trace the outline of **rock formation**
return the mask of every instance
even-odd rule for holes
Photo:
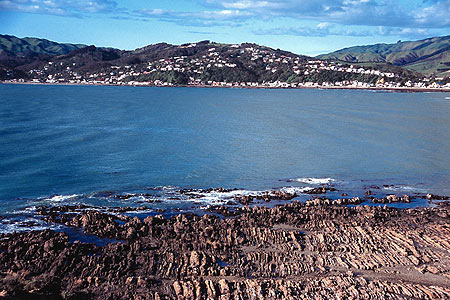
[[[346,204],[358,204],[362,199],[353,198],[344,200],[315,199],[305,204],[296,201],[272,208],[243,206],[232,211],[223,206],[221,211],[232,216],[181,214],[168,218],[158,215],[141,218],[90,210],[78,212],[76,206],[61,213],[41,208],[41,213],[49,221],[80,229],[86,234],[116,240],[102,247],[77,241],[72,242],[66,233],[48,230],[1,235],[0,240],[0,298],[11,299],[254,299],[450,299],[450,204],[444,203],[434,208],[408,209],[401,210],[382,206],[367,206],[347,207]]]

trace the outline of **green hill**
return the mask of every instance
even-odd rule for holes
[[[51,41],[45,39],[33,38],[25,37],[27,38],[19,38],[14,36],[8,35],[0,35],[0,54],[18,57],[35,56],[41,54],[52,55],[57,55],[66,54],[74,50],[85,47],[85,45],[77,44],[69,44],[59,43]]]
[[[331,53],[317,56],[321,59],[328,59],[337,60],[355,63],[368,62],[383,62],[388,63],[421,73],[428,76],[433,75],[439,77],[450,77],[450,36],[437,37],[416,41],[398,42],[394,44],[379,44],[363,46],[358,46],[342,49]]]
[[[58,43],[44,39],[25,37],[27,38],[20,38],[9,35],[0,35],[0,78],[11,77],[25,77],[24,73],[16,68],[20,66],[42,60],[45,60],[56,55],[66,54],[78,49],[85,47],[85,45],[77,44],[70,44]]]

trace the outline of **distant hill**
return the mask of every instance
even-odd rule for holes
[[[349,63],[338,63],[322,61],[306,56],[298,55],[290,52],[250,43],[234,44],[226,44],[204,41],[179,45],[160,43],[143,47],[132,51],[83,45],[63,44],[32,38],[21,39],[9,36],[2,36],[2,55],[0,55],[0,80],[19,80],[54,83],[59,82],[113,84],[195,85],[237,85],[254,86],[258,84],[269,86],[290,86],[302,83],[350,84],[358,82],[372,84],[379,82],[405,82],[418,79],[422,75],[385,63],[380,63],[352,68]]]
[[[338,60],[348,62],[381,62],[388,63],[421,73],[428,76],[430,75],[450,77],[450,36],[438,37],[415,41],[398,42],[394,44],[379,44],[364,46],[357,46],[343,49],[328,54],[320,55],[316,58]]]
[[[14,36],[8,35],[0,35],[0,53],[4,53],[10,55],[18,57],[35,56],[40,54],[53,55],[57,55],[66,54],[74,50],[82,48],[86,46],[81,44],[75,44],[59,43],[51,41],[44,39],[25,37],[26,38],[19,38]]]
[[[70,53],[71,51],[85,47],[87,45],[76,44],[58,43],[44,39],[25,37],[27,38],[20,38],[9,35],[0,35],[0,77],[8,72],[14,72],[17,77],[23,74],[13,68],[39,60],[47,59],[52,56]]]

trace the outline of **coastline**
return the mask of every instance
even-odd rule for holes
[[[371,297],[405,299],[442,299],[450,297],[450,260],[449,228],[450,202],[441,202],[434,208],[399,209],[382,206],[364,206],[350,207],[345,204],[319,198],[309,203],[294,202],[270,208],[244,206],[231,212],[226,205],[217,209],[223,217],[212,214],[180,214],[167,218],[157,215],[140,218],[122,214],[91,211],[76,213],[79,207],[41,210],[41,214],[50,222],[64,224],[90,237],[90,242],[74,240],[67,233],[48,230],[0,235],[0,295],[7,299],[32,299],[37,296],[52,299],[223,299],[294,299],[343,298],[366,299]]]
[[[81,190],[79,194],[69,193],[57,183],[62,195],[50,194],[27,204],[26,216],[37,216],[47,230],[34,230],[31,218],[20,223],[26,231],[0,235],[0,298],[9,299],[276,299],[412,299],[450,299],[450,205],[448,197],[432,195],[434,190],[415,190],[414,186],[430,187],[420,182],[410,185],[411,180],[374,185],[357,174],[353,176],[363,183],[356,194],[353,183],[340,190],[336,183],[342,178],[328,173],[323,177],[281,179],[280,187],[257,191],[216,188],[197,189],[189,185],[166,194],[174,201],[197,200],[212,194],[227,193],[228,197],[216,197],[219,201],[198,204],[196,211],[181,208],[177,203],[173,210],[159,204],[167,198],[155,196],[166,186],[144,186],[140,189]],[[133,89],[30,88],[20,87],[4,87],[5,94],[14,94],[6,103],[14,103],[15,90],[32,96],[35,91],[75,95],[90,92],[129,94]],[[390,108],[392,98],[414,98],[422,105],[429,105],[422,99],[437,99],[439,113],[448,95],[380,95]],[[325,97],[339,98],[340,92],[324,93],[310,101]],[[25,96],[19,106],[36,109]],[[128,183],[136,183],[121,172],[116,177]],[[102,198],[102,202],[84,201],[86,195]],[[112,134],[124,142],[131,131],[125,130],[123,135]],[[419,129],[424,128],[423,111],[419,110]],[[376,97],[375,93],[348,92],[365,96]],[[138,112],[143,111],[141,101],[134,101]],[[118,118],[119,127],[128,122],[128,118]],[[64,107],[75,107],[78,97],[73,102],[66,102]],[[382,122],[394,119],[382,112]],[[60,132],[50,127],[47,132],[60,136]],[[22,118],[24,114],[15,108],[10,110]],[[412,132],[412,122],[401,121]],[[80,145],[80,139],[71,138],[73,145]],[[0,215],[0,220],[9,226],[11,222]],[[426,149],[445,149],[447,144],[438,144],[436,148]],[[86,120],[85,110],[81,110],[80,119]],[[57,140],[64,148],[72,144]],[[152,89],[148,89],[139,94],[150,95]],[[399,104],[400,112],[404,106],[412,101]],[[18,126],[13,119],[9,128]],[[181,88],[179,94],[191,94]],[[315,185],[305,190],[305,183]],[[240,186],[242,178],[238,177],[239,183],[230,186]],[[298,183],[297,189],[287,182]],[[295,193],[305,194],[300,200]],[[161,97],[161,103],[166,102],[167,97]],[[52,144],[40,139],[43,145]],[[417,204],[429,207],[414,208]],[[432,132],[438,126],[429,126]],[[307,95],[295,92],[286,94]],[[45,126],[36,126],[39,131]],[[425,135],[417,134],[422,140]],[[187,106],[194,106],[186,100]]]
[[[450,88],[430,88],[408,87],[366,87],[344,86],[312,86],[290,87],[280,87],[258,86],[224,86],[202,85],[137,85],[115,84],[84,83],[65,83],[27,82],[0,82],[0,84],[23,85],[65,86],[114,86],[137,87],[162,87],[171,88],[178,87],[201,88],[214,88],[249,89],[290,89],[294,90],[301,89],[335,90],[358,90],[375,91],[398,92],[422,93],[431,92],[435,92],[450,93]]]

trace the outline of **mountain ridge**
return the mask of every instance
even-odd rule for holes
[[[356,46],[344,48],[330,53],[317,56],[320,59],[329,59],[343,61],[353,63],[381,62],[388,63],[421,73],[427,76],[441,76],[445,77],[450,76],[450,35],[439,37],[433,37],[415,41],[407,41],[390,44],[381,43],[370,45]]]
[[[29,37],[19,38],[15,36],[11,35],[4,35],[0,34],[0,52],[19,57],[29,56],[42,54],[53,55],[58,55],[68,53],[74,50],[86,47],[86,45],[80,44],[64,43],[60,43],[44,39]]]

